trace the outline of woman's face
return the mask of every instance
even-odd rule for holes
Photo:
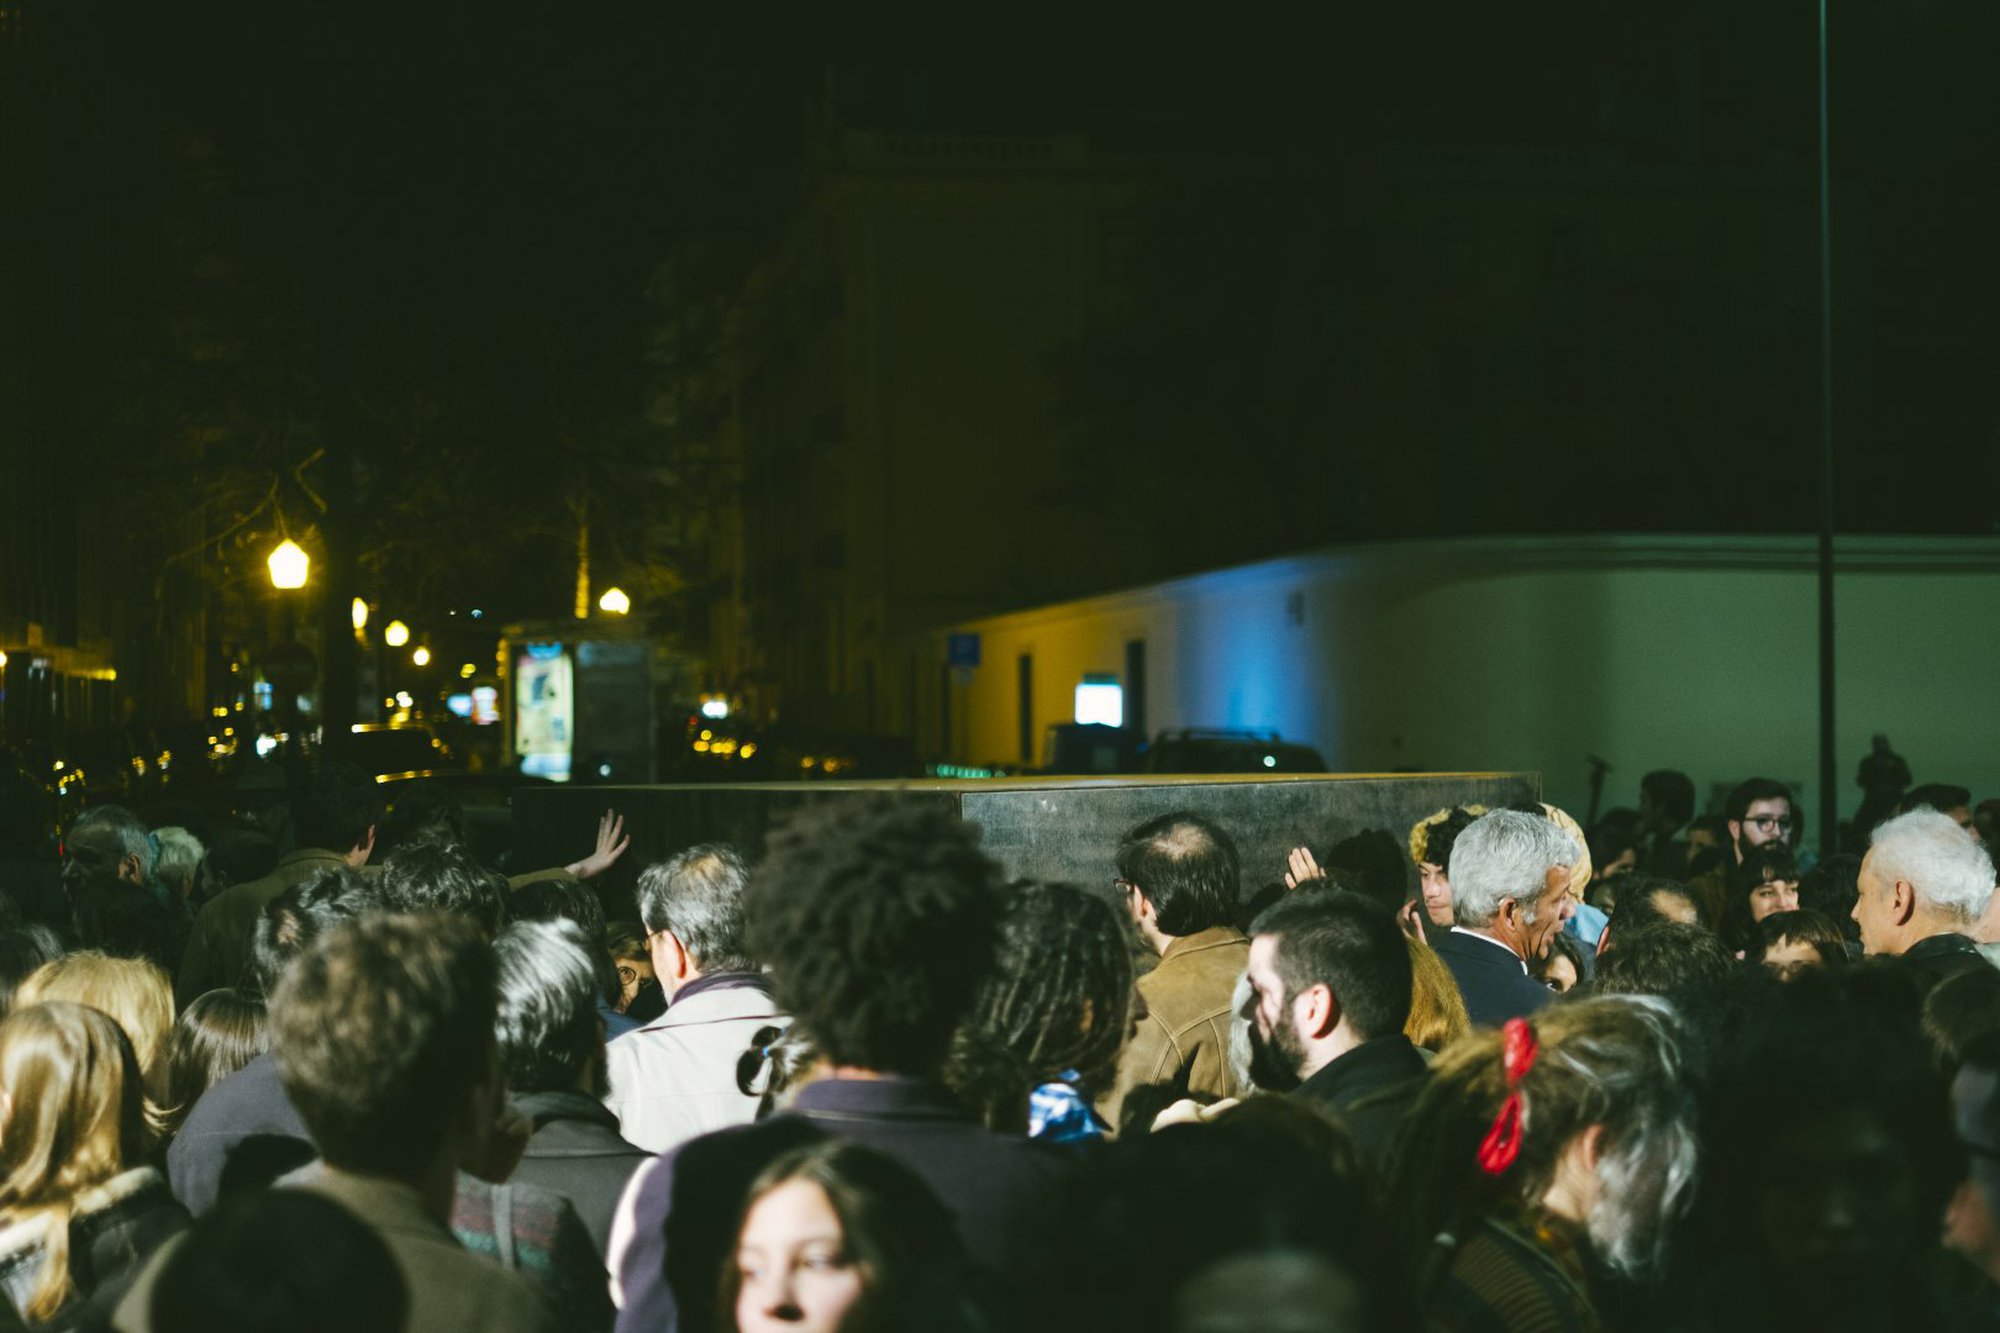
[[[1419,866],[1422,895],[1427,918],[1432,925],[1448,928],[1454,924],[1451,886],[1441,867],[1431,862],[1421,862]]]
[[[784,1329],[785,1333],[834,1333],[862,1291],[861,1274],[849,1256],[839,1219],[821,1186],[805,1179],[792,1179],[770,1190],[752,1206],[745,1220],[735,1258],[741,1282],[735,1307],[738,1333],[762,1333]]]
[[[1770,880],[1750,890],[1749,901],[1752,921],[1760,921],[1776,912],[1797,910],[1799,905],[1796,881]]]

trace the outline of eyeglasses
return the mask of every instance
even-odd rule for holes
[[[622,985],[627,986],[633,985],[638,979],[640,975],[636,967],[629,965],[620,965],[615,969]]]
[[[1767,832],[1774,831],[1789,832],[1795,823],[1791,816],[1747,816],[1739,822],[1747,826],[1753,826]]]

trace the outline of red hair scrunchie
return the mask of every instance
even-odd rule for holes
[[[1519,1082],[1533,1068],[1539,1049],[1532,1029],[1525,1019],[1513,1018],[1503,1026],[1503,1066],[1509,1090],[1508,1095],[1479,1149],[1478,1163],[1490,1175],[1501,1175],[1517,1160],[1521,1147],[1523,1105],[1519,1090]]]

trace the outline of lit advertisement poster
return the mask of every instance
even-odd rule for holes
[[[521,772],[526,775],[564,781],[569,778],[574,725],[573,665],[560,644],[530,644],[515,658],[515,749],[521,760]]]

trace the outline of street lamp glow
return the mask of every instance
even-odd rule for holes
[[[352,628],[357,631],[363,630],[367,626],[369,613],[367,603],[360,596],[352,599],[351,610]]]
[[[293,541],[288,538],[273,550],[267,559],[271,583],[275,588],[286,590],[302,588],[308,580],[309,558],[306,552]]]
[[[407,625],[399,620],[392,620],[384,629],[384,642],[390,647],[401,647],[409,641],[410,631]]]
[[[621,589],[614,586],[606,590],[601,596],[598,604],[600,609],[608,613],[622,615],[629,613],[631,604],[629,596]]]
[[[427,647],[419,646],[412,654],[412,661],[416,666],[421,667],[427,666],[431,659],[431,654]]]
[[[469,662],[461,664],[459,674],[462,679],[471,679],[477,672],[476,664]]]

